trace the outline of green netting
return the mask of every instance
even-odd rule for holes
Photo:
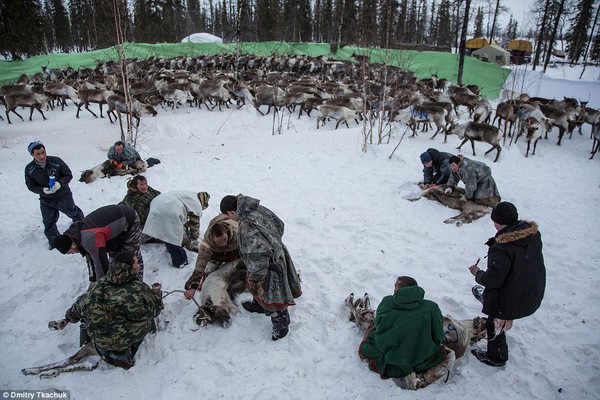
[[[446,78],[452,82],[456,82],[459,56],[451,53],[407,51],[388,49],[378,49],[347,46],[338,49],[335,55],[330,55],[330,45],[326,43],[255,42],[235,44],[204,43],[148,44],[126,43],[125,48],[127,58],[172,57],[183,55],[189,56],[222,54],[229,53],[253,54],[263,56],[275,54],[280,55],[309,55],[315,57],[322,56],[342,60],[351,60],[352,53],[368,56],[371,62],[386,63],[416,72],[418,78],[426,78],[434,74],[441,78]],[[0,61],[0,84],[14,83],[23,72],[31,76],[40,71],[42,66],[53,68],[63,68],[70,66],[76,69],[88,67],[94,68],[98,61],[115,60],[117,56],[116,48],[111,48],[83,53],[53,54],[38,56],[21,61]],[[463,83],[479,85],[484,96],[491,99],[497,98],[510,70],[491,63],[483,62],[470,57],[465,57]]]

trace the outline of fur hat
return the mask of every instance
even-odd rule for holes
[[[510,225],[516,223],[518,220],[518,213],[516,207],[512,203],[508,202],[501,202],[496,205],[492,211],[491,216],[491,220],[501,225]]]
[[[40,147],[45,149],[45,148],[44,144],[40,141],[32,141],[28,146],[28,150],[29,154],[33,154],[34,150],[35,147],[40,146]]]
[[[72,245],[72,239],[68,236],[63,234],[56,237],[53,242],[53,246],[59,251],[63,254],[67,254],[67,253],[70,249]]]
[[[220,207],[220,211],[224,214],[229,211],[237,211],[237,197],[232,195],[227,195],[221,200]]]
[[[425,165],[426,164],[433,160],[432,159],[431,155],[427,152],[425,152],[420,155],[420,157],[421,163]]]
[[[210,195],[206,192],[199,192],[198,191],[197,196],[201,204],[202,210],[205,210],[207,207],[208,209],[209,203]]]

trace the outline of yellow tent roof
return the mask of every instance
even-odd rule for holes
[[[474,38],[466,41],[466,48],[469,49],[473,50],[474,49],[478,49],[486,46],[489,45],[489,41],[487,39],[483,38]]]
[[[513,40],[508,43],[507,49],[510,50],[515,50],[519,51],[532,52],[533,47],[531,42],[530,42],[526,40]]]

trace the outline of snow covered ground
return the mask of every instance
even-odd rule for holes
[[[545,299],[536,315],[516,322],[508,336],[510,359],[506,367],[496,369],[479,363],[470,353],[457,361],[455,373],[446,384],[436,384],[416,392],[403,392],[390,380],[380,380],[356,355],[362,332],[348,319],[343,300],[350,292],[371,294],[374,307],[391,291],[398,275],[412,275],[444,312],[460,319],[482,315],[480,304],[470,295],[474,280],[467,267],[487,252],[484,242],[496,232],[488,216],[461,227],[441,223],[456,212],[426,199],[411,203],[405,199],[418,192],[416,184],[422,178],[419,154],[429,147],[455,153],[458,138],[428,140],[428,133],[411,139],[406,135],[392,158],[388,158],[406,128],[398,125],[391,143],[371,146],[363,153],[360,127],[333,129],[332,122],[317,131],[315,117],[285,120],[283,134],[272,136],[272,116],[262,117],[252,108],[209,112],[203,109],[159,110],[159,116],[142,118],[138,148],[143,157],[157,157],[163,162],[145,173],[151,186],[161,191],[184,189],[210,192],[212,201],[201,220],[201,231],[217,212],[222,195],[241,193],[258,198],[286,222],[285,242],[302,276],[304,294],[291,310],[290,335],[281,341],[270,341],[270,319],[242,310],[228,329],[214,326],[199,330],[192,319],[197,307],[178,293],[165,297],[165,309],[159,318],[159,333],[147,337],[138,353],[135,367],[127,371],[102,364],[93,372],[64,374],[50,381],[20,374],[21,368],[57,361],[77,351],[79,328],[70,325],[62,332],[47,331],[47,321],[59,318],[88,284],[82,257],[48,250],[41,224],[38,198],[24,187],[23,168],[32,159],[25,148],[33,139],[43,140],[49,154],[65,159],[76,177],[71,184],[76,202],[86,214],[103,205],[120,202],[126,192],[126,177],[102,179],[88,185],[76,181],[80,172],[104,160],[109,146],[119,138],[117,127],[84,111],[77,120],[73,106],[48,113],[46,122],[36,112],[33,122],[14,120],[12,125],[0,123],[0,218],[3,222],[0,236],[0,390],[47,389],[70,390],[73,399],[217,399],[411,399],[599,399],[600,387],[600,252],[599,248],[600,156],[588,161],[591,144],[589,126],[558,147],[556,130],[538,145],[536,155],[525,158],[526,141],[505,145],[497,164],[483,154],[488,145],[477,144],[475,158],[466,144],[462,154],[490,165],[503,199],[515,203],[521,218],[537,221],[541,230],[548,277]],[[532,95],[589,97],[592,108],[600,106],[597,68],[582,85],[562,69],[549,69],[547,76],[534,83],[539,92]],[[181,289],[193,268],[193,263],[182,270],[172,269],[164,245],[143,245],[147,282],[162,282],[164,291]],[[71,221],[61,214],[58,230],[64,231]]]

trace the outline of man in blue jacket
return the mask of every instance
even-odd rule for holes
[[[29,143],[28,150],[34,159],[25,167],[25,182],[28,190],[39,195],[40,207],[44,229],[44,233],[48,240],[50,250],[54,249],[53,242],[59,234],[56,224],[59,218],[59,212],[63,212],[74,222],[84,219],[84,214],[80,208],[75,205],[69,183],[73,177],[71,171],[65,162],[58,157],[47,155],[44,144],[39,141]]]

